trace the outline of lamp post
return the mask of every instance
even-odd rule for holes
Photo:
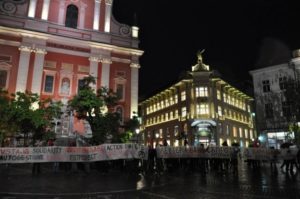
[[[156,147],[157,146],[159,142],[158,143],[159,139],[158,141],[159,135],[158,131],[157,133],[156,131],[155,136],[156,140],[156,144],[155,149]]]
[[[137,129],[135,130],[136,134],[136,141],[139,145],[139,137],[140,129]]]

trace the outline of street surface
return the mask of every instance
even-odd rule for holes
[[[42,164],[40,175],[32,175],[31,170],[32,164],[0,165],[0,198],[7,199],[65,199],[128,199],[216,199],[220,198],[225,199],[285,199],[295,199],[300,198],[300,175],[295,170],[294,174],[287,173],[281,170],[278,163],[278,172],[271,172],[269,164],[265,164],[259,169],[252,170],[246,164],[240,163],[238,173],[219,171],[210,171],[206,173],[202,173],[198,171],[185,171],[182,169],[171,172],[158,173],[144,175],[131,173],[124,171],[122,172],[115,170],[105,173],[92,169],[88,174],[82,170],[72,173],[68,173],[62,170],[57,173],[53,173],[51,163]]]

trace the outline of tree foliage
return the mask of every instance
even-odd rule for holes
[[[0,112],[1,116],[0,121],[2,139],[8,136],[16,136],[17,133],[20,133],[24,135],[24,145],[28,144],[29,133],[34,141],[38,139],[45,139],[48,135],[45,134],[51,131],[51,122],[56,113],[60,106],[59,103],[50,103],[50,99],[44,100],[40,100],[39,96],[36,94],[28,92],[17,92],[15,96],[15,94],[9,95],[6,91],[0,90]]]
[[[118,113],[114,112],[113,109],[117,103],[118,98],[116,94],[111,90],[107,88],[103,87],[99,89],[96,93],[92,85],[95,84],[95,79],[91,76],[84,78],[84,82],[83,85],[76,96],[75,95],[73,99],[69,101],[69,106],[71,110],[75,111],[75,116],[79,119],[83,119],[88,121],[91,127],[93,134],[92,140],[94,144],[98,144],[103,143],[109,140],[113,142],[118,142],[119,140],[120,117]]]

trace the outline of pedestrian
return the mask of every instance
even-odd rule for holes
[[[41,171],[41,163],[39,162],[34,162],[32,166],[32,174],[35,175],[39,175]],[[43,142],[39,140],[37,140],[34,145],[34,147],[41,147],[43,144]]]

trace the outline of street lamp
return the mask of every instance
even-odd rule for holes
[[[155,149],[156,147],[157,145],[158,147],[159,142],[158,137],[159,139],[159,133],[157,131],[155,134],[156,142],[156,144]]]
[[[140,129],[137,129],[135,130],[136,134],[137,142],[139,145],[139,137]]]

